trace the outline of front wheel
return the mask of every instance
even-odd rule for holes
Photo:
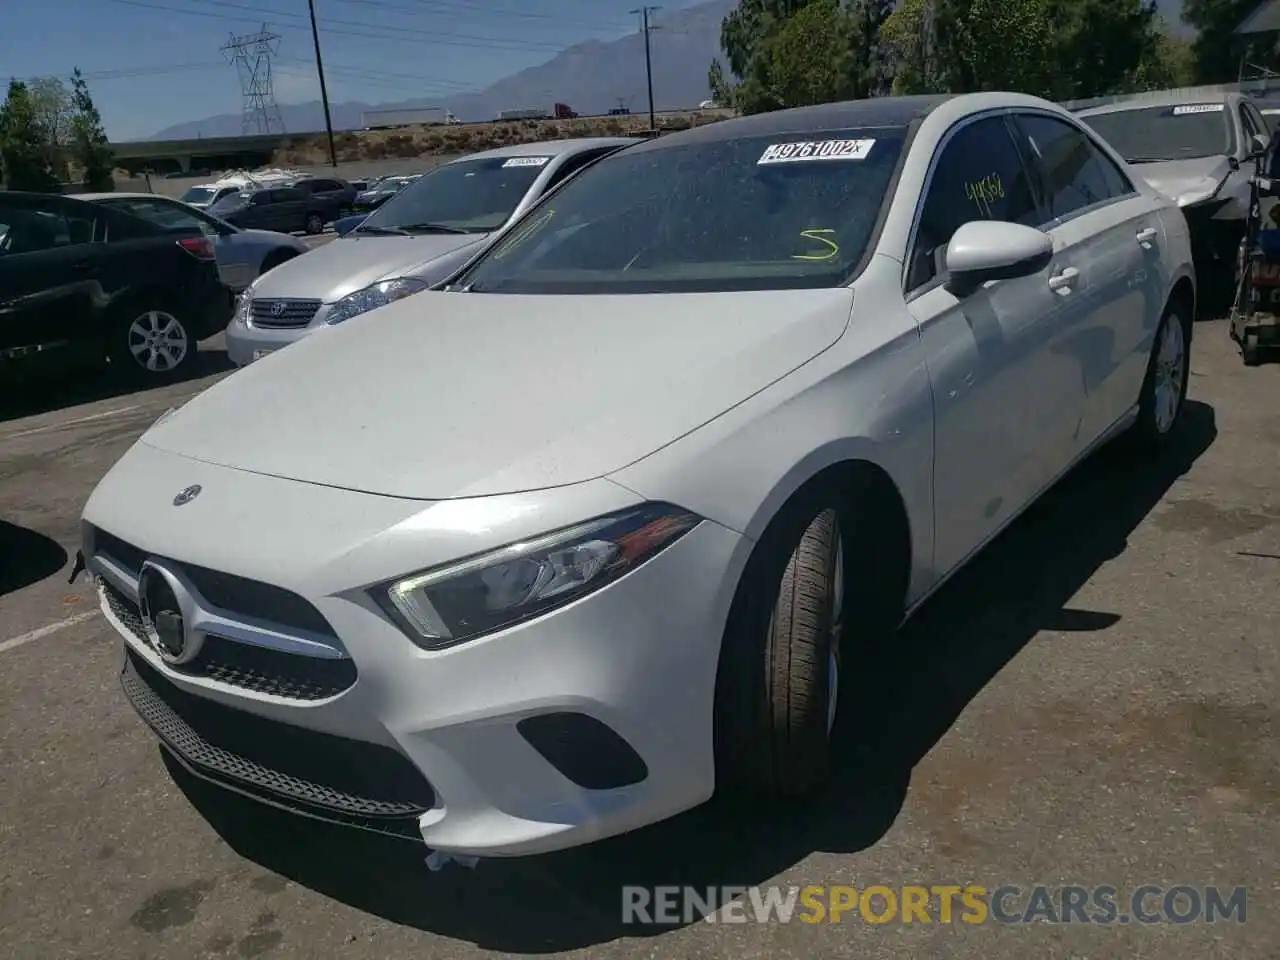
[[[194,368],[198,356],[196,340],[190,327],[174,312],[155,304],[126,311],[123,319],[114,327],[109,355],[114,368],[133,381],[161,383],[180,378]]]
[[[791,797],[809,792],[828,778],[832,764],[830,744],[839,696],[845,585],[845,553],[840,510],[828,502],[791,508],[776,536],[761,542],[740,590],[724,641],[717,685],[716,724],[717,780],[756,794]]]

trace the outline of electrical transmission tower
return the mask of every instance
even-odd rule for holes
[[[283,117],[275,97],[273,86],[272,56],[278,53],[280,35],[269,32],[265,23],[262,30],[256,33],[231,37],[220,49],[237,69],[242,92],[242,131],[244,135],[285,133]]]

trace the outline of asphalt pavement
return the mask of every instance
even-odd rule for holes
[[[174,770],[123,699],[117,680],[121,654],[86,582],[67,583],[81,506],[100,476],[161,413],[227,373],[217,341],[205,349],[205,377],[180,385],[128,395],[95,383],[41,394],[0,415],[0,956],[19,958],[431,958],[462,960],[495,954],[562,954],[611,960],[943,957],[1008,958],[1280,958],[1280,756],[1277,694],[1280,690],[1280,492],[1280,366],[1243,368],[1221,322],[1197,324],[1190,400],[1175,448],[1149,463],[1105,453],[1081,467],[945,588],[874,662],[864,661],[840,710],[847,757],[829,791],[801,807],[742,810],[716,804],[627,837],[565,854],[429,872],[416,844],[377,840],[294,819],[200,785]],[[1017,887],[1114,885],[1122,902],[1140,885],[1248,888],[1245,922],[1023,924],[868,920],[854,912],[837,924],[704,922],[697,913],[667,925],[623,924],[621,888],[664,885],[804,885]]]

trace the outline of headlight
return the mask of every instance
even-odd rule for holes
[[[233,321],[242,325],[248,324],[252,315],[252,292],[250,288],[242,292],[237,301]]]
[[[701,518],[668,504],[652,503],[605,516],[534,539],[375,587],[373,597],[417,645],[436,650],[502,629],[540,615],[592,593],[646,562],[701,522]]]
[[[428,289],[428,283],[410,276],[382,281],[355,292],[337,301],[330,309],[325,321],[329,325],[338,324],[358,315],[399,300],[411,295]]]

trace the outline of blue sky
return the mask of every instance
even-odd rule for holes
[[[77,65],[85,74],[112,140],[139,139],[174,123],[241,109],[237,74],[219,49],[231,34],[255,33],[264,23],[281,38],[275,63],[275,91],[281,103],[298,103],[319,98],[306,0],[9,0],[0,37],[0,63],[5,74],[21,78],[69,74]],[[449,93],[480,88],[512,73],[550,59],[562,48],[590,38],[612,40],[635,30],[637,19],[629,14],[639,0],[315,0],[331,100],[390,101],[421,97],[447,97]],[[664,10],[691,6],[698,0],[666,0]]]

